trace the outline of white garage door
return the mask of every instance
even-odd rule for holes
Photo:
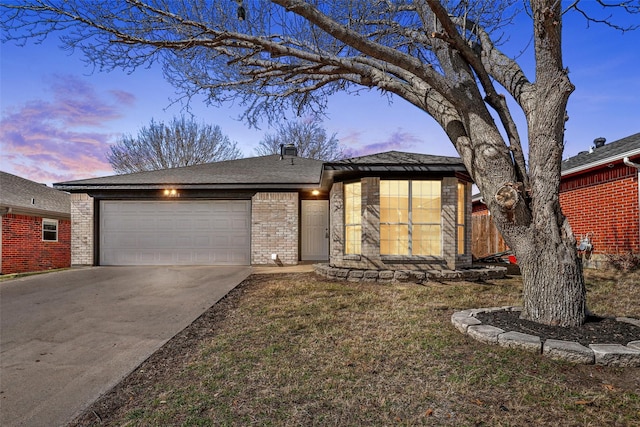
[[[250,201],[172,201],[101,201],[100,212],[100,265],[250,265]]]

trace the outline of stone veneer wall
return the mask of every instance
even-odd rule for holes
[[[467,206],[465,214],[466,224],[465,255],[457,255],[456,221],[457,205],[457,189],[458,179],[454,177],[445,177],[442,181],[442,228],[443,252],[441,257],[400,257],[380,256],[379,242],[380,238],[380,196],[379,191],[380,179],[376,177],[361,178],[362,204],[362,247],[360,255],[344,255],[344,209],[343,183],[337,182],[333,184],[330,194],[330,221],[331,225],[330,244],[330,262],[331,266],[350,269],[395,270],[454,270],[468,268],[472,266],[471,245],[471,186],[467,184]]]
[[[87,194],[81,193],[79,194],[71,194],[71,265],[94,265],[94,199]]]
[[[299,207],[298,192],[277,192],[267,193],[255,193],[252,199],[252,231],[251,264],[274,264],[270,254],[277,254],[280,262],[286,265],[293,265],[298,263],[299,257],[299,246],[298,242],[299,230],[299,223],[298,219]]]

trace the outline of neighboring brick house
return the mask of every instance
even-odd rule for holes
[[[68,194],[35,182],[4,172],[0,172],[0,274],[10,274],[70,267],[70,245],[71,231],[70,198]]]
[[[329,163],[297,157],[294,152],[219,162],[187,167],[59,183],[56,187],[72,193],[72,265],[237,265],[294,264],[307,261],[328,261],[334,265],[370,268],[452,269],[471,266],[469,221],[471,213],[470,179],[460,159],[409,153],[390,152]]]
[[[567,217],[578,242],[587,237],[593,246],[592,262],[596,265],[602,254],[613,253],[640,253],[640,188],[639,183],[640,163],[640,132],[622,139],[607,144],[604,138],[596,139],[592,148],[563,161],[560,189],[560,199],[563,212]],[[474,197],[473,206],[474,226],[474,256],[483,256],[492,250],[504,248],[504,242],[495,240],[495,230],[485,230],[480,227],[481,217],[487,215],[487,209],[478,197]],[[491,238],[492,242],[488,242],[487,238]]]

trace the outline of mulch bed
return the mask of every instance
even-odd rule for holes
[[[578,342],[585,347],[591,344],[619,344],[626,345],[630,342],[640,340],[640,327],[624,322],[617,321],[616,319],[593,316],[588,317],[586,322],[583,326],[566,328],[547,326],[519,318],[521,312],[515,311],[499,311],[488,313],[482,313],[475,316],[484,324],[494,326],[504,330],[524,333],[540,337],[542,341],[552,339]]]

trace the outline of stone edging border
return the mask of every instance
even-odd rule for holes
[[[484,325],[476,316],[481,313],[487,313],[499,311],[522,311],[521,307],[506,306],[502,307],[485,308],[464,310],[453,313],[451,317],[452,324],[460,331],[483,343],[498,345],[505,347],[522,349],[534,353],[541,354],[556,360],[561,360],[581,364],[593,364],[605,366],[628,367],[640,367],[640,340],[629,342],[626,346],[618,344],[590,344],[588,348],[576,342],[548,339],[543,342],[540,337],[513,331],[508,331],[489,325]],[[630,323],[640,327],[640,320],[622,317],[615,320]]]
[[[507,271],[506,267],[496,266],[488,266],[477,268],[472,268],[461,270],[428,270],[424,271],[416,270],[404,270],[400,269],[396,270],[369,270],[350,268],[333,267],[327,264],[313,264],[314,272],[323,277],[331,279],[344,280],[355,282],[390,283],[397,283],[410,282],[420,284],[431,281],[480,281],[504,278]]]

